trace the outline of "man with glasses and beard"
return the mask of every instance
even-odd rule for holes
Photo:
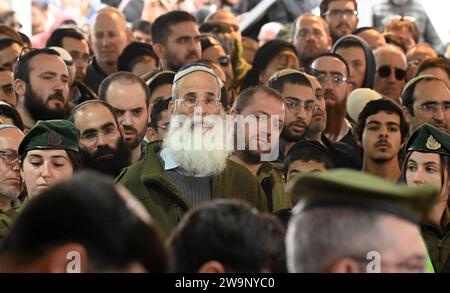
[[[323,133],[333,142],[341,142],[346,143],[356,150],[358,149],[350,122],[345,118],[346,114],[346,107],[347,97],[352,89],[352,85],[349,81],[349,68],[346,62],[340,55],[332,53],[325,53],[314,59],[310,65],[310,71],[317,79],[321,85],[323,90],[326,106],[326,127]]]
[[[69,76],[67,67],[64,61],[56,51],[51,49],[37,49],[20,56],[14,70],[14,88],[17,99],[17,109],[23,120],[25,127],[29,129],[33,127],[38,120],[42,120],[63,119],[70,111],[68,98],[69,96]]]
[[[374,54],[377,70],[374,83],[374,90],[387,97],[393,100],[395,103],[400,104],[400,97],[406,81],[407,58],[401,49],[397,46],[388,44],[374,50]]]
[[[148,144],[145,159],[126,169],[118,176],[117,180],[131,191],[144,205],[155,220],[160,224],[168,236],[189,209],[197,207],[209,200],[219,198],[236,198],[244,200],[263,211],[267,210],[267,202],[266,197],[255,177],[244,167],[228,159],[232,151],[232,145],[227,141],[231,136],[226,126],[225,115],[220,102],[220,94],[221,82],[210,67],[203,64],[196,63],[182,67],[175,76],[172,94],[172,100],[169,105],[169,112],[171,117],[169,130],[162,144],[158,141]]]
[[[99,93],[99,98],[109,104],[113,107],[119,123],[124,133],[125,142],[131,151],[131,163],[135,163],[143,158],[145,144],[143,140],[147,132],[148,126],[150,119],[151,108],[149,103],[150,97],[149,90],[146,84],[137,76],[132,73],[123,71],[112,74],[108,77],[100,84]]]
[[[272,75],[268,82],[268,86],[280,92],[285,101],[285,122],[280,135],[280,151],[277,162],[283,162],[285,156],[289,150],[296,142],[300,141],[305,134],[310,124],[312,115],[316,107],[316,100],[314,91],[310,82],[302,72],[291,69],[284,69]]]
[[[91,100],[83,103],[74,108],[70,114],[68,120],[74,123],[81,133],[80,140],[80,151],[83,167],[95,170],[104,174],[110,175],[114,177],[118,175],[122,169],[131,164],[130,152],[126,144],[121,130],[113,109],[109,104],[98,100]]]

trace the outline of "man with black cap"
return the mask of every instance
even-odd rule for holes
[[[410,127],[410,132],[412,132],[423,124],[427,122],[442,131],[450,133],[450,90],[443,80],[431,75],[421,75],[414,78],[408,82],[402,94],[402,106],[403,114]]]
[[[175,75],[172,96],[172,100],[169,105],[169,110],[171,117],[169,130],[162,144],[158,141],[147,145],[145,159],[126,169],[117,177],[118,182],[125,186],[142,201],[152,217],[160,223],[167,235],[171,232],[183,216],[190,208],[199,206],[205,202],[217,198],[239,198],[244,200],[263,211],[267,209],[267,201],[265,195],[255,177],[243,166],[228,160],[232,150],[227,142],[229,135],[225,126],[225,117],[220,101],[220,94],[221,82],[210,67],[202,64],[195,63],[184,67]],[[214,143],[211,137],[215,137]]]
[[[430,210],[439,193],[436,185],[426,185],[418,187],[408,187],[393,184],[371,175],[349,170],[328,171],[303,174],[292,182],[287,191],[301,197],[294,211],[294,215],[289,224],[286,240],[288,272],[343,272],[347,273],[358,272],[426,272],[427,253],[418,224],[423,215]]]
[[[425,123],[419,128],[411,134],[405,148],[407,152],[403,166],[403,176],[407,184],[411,186],[420,186],[427,183],[433,182],[438,184],[441,188],[440,196],[434,203],[432,210],[427,214],[421,225],[422,235],[424,238],[432,263],[436,272],[442,272],[445,264],[448,260],[450,252],[450,215],[448,207],[448,201],[450,186],[449,174],[450,170],[449,164],[450,148],[450,135],[437,129],[429,124]]]

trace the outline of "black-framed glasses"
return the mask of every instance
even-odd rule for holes
[[[378,75],[383,78],[389,77],[393,70],[395,73],[395,78],[398,80],[404,80],[406,76],[406,70],[401,69],[399,68],[392,67],[389,65],[381,65],[377,70]]]
[[[311,113],[315,111],[317,107],[317,105],[313,102],[312,101],[303,103],[297,100],[293,99],[286,99],[286,100],[285,104],[287,109],[293,113],[298,113],[302,107],[307,113]]]
[[[15,165],[20,163],[20,158],[17,152],[12,151],[8,150],[0,150],[0,158],[3,163],[11,167],[15,166]]]
[[[224,56],[222,56],[217,59],[217,63],[218,62],[220,66],[224,67],[228,67],[230,63],[230,56],[228,55]]]
[[[326,15],[327,15],[333,18],[337,18],[338,19],[342,17],[344,15],[348,18],[359,15],[357,14],[359,13],[355,10],[348,9],[344,10],[334,9],[335,10],[328,11],[323,14]]]
[[[421,105],[414,105],[418,108],[424,112],[428,114],[436,114],[440,108],[441,109],[445,114],[449,114],[450,112],[450,102],[443,102],[442,104],[432,102],[434,103],[425,103]]]
[[[332,80],[330,81],[337,86],[339,86],[343,84],[343,83],[347,81],[347,77],[343,76],[342,74],[336,73],[326,73],[318,72],[316,71],[314,75],[321,85],[325,84],[328,80]]]

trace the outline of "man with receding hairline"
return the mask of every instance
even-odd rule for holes
[[[93,20],[90,38],[94,55],[89,65],[84,81],[96,94],[101,81],[109,75],[117,71],[117,62],[118,58],[124,49],[132,39],[132,33],[126,24],[126,19],[122,12],[115,8],[111,7],[107,7],[98,11]]]

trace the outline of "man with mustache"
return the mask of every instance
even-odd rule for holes
[[[402,94],[402,108],[404,116],[410,127],[410,133],[411,133],[425,123],[431,124],[440,130],[444,132],[450,133],[450,90],[444,81],[432,75],[420,75],[409,82],[405,87],[405,89]]]
[[[92,23],[90,39],[94,56],[88,66],[84,81],[96,94],[100,84],[104,78],[117,71],[117,62],[120,55],[124,49],[133,38],[131,30],[127,26],[127,22],[124,14],[116,8],[112,7],[108,7],[98,10]]]
[[[326,106],[326,127],[323,133],[333,142],[342,142],[346,143],[356,150],[359,149],[353,135],[353,131],[350,123],[346,118],[346,109],[347,95],[352,91],[352,85],[349,81],[349,67],[343,58],[339,55],[332,53],[326,53],[314,59],[310,66],[310,70],[320,83],[323,89]]]
[[[14,69],[14,88],[17,99],[17,104],[16,108],[20,114],[26,128],[32,128],[38,120],[63,119],[69,111],[69,105],[68,101],[69,91],[69,76],[67,67],[64,61],[56,51],[51,49],[38,49],[28,52],[20,57]]]
[[[23,188],[20,174],[18,150],[19,145],[24,135],[17,127],[5,124],[0,124],[0,214],[4,213],[12,208],[12,203],[16,200]]]
[[[228,159],[233,149],[227,141],[230,136],[229,129],[225,124],[224,113],[220,101],[220,94],[221,82],[210,67],[203,64],[196,63],[182,67],[175,76],[171,101],[168,109],[171,114],[170,127],[163,143],[157,141],[147,144],[145,159],[129,167],[118,176],[117,181],[129,189],[144,205],[152,216],[162,227],[167,237],[187,211],[212,199],[221,198],[238,198],[248,202],[262,211],[267,210],[267,199],[255,177],[244,167]]]
[[[324,53],[329,52],[332,46],[332,40],[330,36],[329,26],[324,19],[311,13],[307,13],[298,17],[294,24],[292,42],[296,49],[302,66],[305,67],[309,64],[312,59]]]
[[[291,207],[291,202],[285,193],[282,178],[277,172],[274,165],[270,163],[278,156],[279,147],[278,143],[280,132],[284,125],[285,109],[285,100],[277,91],[265,86],[254,86],[246,89],[237,97],[231,110],[230,114],[237,118],[235,122],[235,140],[239,139],[240,136],[244,135],[244,147],[236,145],[234,154],[231,158],[231,160],[245,167],[256,176],[264,191],[268,198],[269,207],[269,211],[274,212]],[[269,157],[272,153],[274,157]],[[244,121],[249,123],[241,123]]]
[[[310,81],[314,91],[316,99],[316,107],[312,115],[311,121],[307,131],[304,137],[305,140],[317,141],[327,149],[330,154],[334,168],[347,168],[360,170],[362,165],[360,154],[355,154],[355,151],[352,147],[345,143],[337,142],[333,142],[324,135],[324,131],[327,123],[327,119],[326,104],[322,87],[317,79],[313,75],[306,74],[306,76]]]
[[[356,0],[325,0],[320,2],[320,14],[327,22],[329,24],[331,36],[334,42],[341,37],[351,33],[356,30],[359,21],[357,9],[357,4]]]
[[[201,55],[200,35],[195,18],[187,12],[177,10],[169,12],[158,17],[152,25],[152,37],[154,50],[160,60],[161,66],[163,70],[168,70],[176,72],[183,66],[195,62],[200,59]]]
[[[114,109],[119,123],[124,133],[125,143],[131,151],[131,164],[143,159],[143,149],[145,146],[143,140],[147,132],[148,126],[150,122],[151,107],[149,103],[150,98],[148,86],[137,76],[129,72],[117,72],[106,78],[101,84],[99,90],[99,98],[111,105]]]
[[[285,101],[285,120],[280,137],[280,150],[279,159],[284,160],[284,157],[292,146],[304,136],[311,121],[311,117],[316,107],[315,100],[315,95],[312,86],[310,82],[303,73],[297,70],[285,69],[274,74],[268,81],[268,86],[280,92]]]
[[[401,176],[401,172],[398,155],[404,144],[408,133],[408,128],[400,107],[389,99],[383,99],[373,100],[366,104],[359,116],[356,128],[356,135],[359,143],[363,149],[364,153],[363,158],[363,167],[362,171],[385,179],[392,182],[397,182]]]
[[[114,113],[114,109],[108,104],[102,101],[96,100],[91,100],[83,103],[74,108],[70,114],[68,120],[74,123],[81,133],[80,140],[80,152],[82,160],[82,166],[114,177],[118,175],[122,169],[129,165],[131,161],[130,152],[124,141],[123,134],[116,117]]]
[[[385,96],[391,99],[398,104],[400,104],[400,97],[406,82],[407,59],[401,48],[391,44],[387,44],[374,50],[374,54],[376,65],[376,71],[374,85],[373,89]]]

